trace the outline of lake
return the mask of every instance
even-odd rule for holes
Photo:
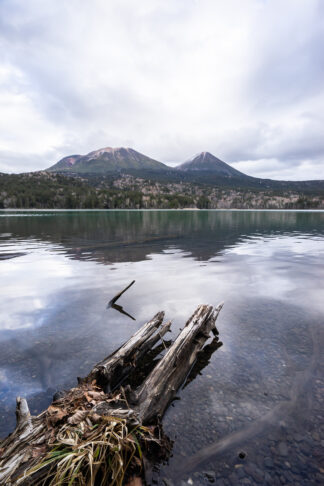
[[[164,417],[164,430],[174,441],[173,454],[168,464],[161,467],[156,479],[158,484],[175,485],[188,484],[247,485],[260,484],[305,486],[323,483],[323,448],[324,442],[323,395],[324,249],[324,212],[268,211],[0,211],[0,276],[1,280],[0,311],[0,438],[12,431],[15,424],[15,396],[20,395],[27,397],[33,415],[47,407],[55,391],[74,385],[78,376],[85,376],[94,364],[112,352],[159,310],[165,310],[167,319],[172,319],[173,337],[200,303],[225,303],[217,322],[222,348],[206,351],[206,367],[182,390]],[[133,280],[137,281],[119,301],[135,321],[107,306],[107,301]]]

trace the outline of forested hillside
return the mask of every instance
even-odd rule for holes
[[[23,174],[0,174],[0,208],[70,209],[82,208],[123,209],[158,208],[165,209],[196,208],[200,209],[231,208],[301,209],[324,208],[324,192],[318,191],[314,193],[307,192],[242,188],[229,188],[201,183],[177,182],[163,182],[140,178],[125,174],[102,177],[77,177],[45,172],[36,172]]]

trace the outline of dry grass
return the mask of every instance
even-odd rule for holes
[[[125,419],[111,416],[103,416],[98,423],[93,424],[89,415],[85,420],[76,425],[65,424],[59,430],[56,436],[56,440],[51,449],[44,458],[31,469],[24,474],[24,478],[35,475],[34,485],[42,485],[59,486],[63,485],[92,486],[103,485],[122,486],[129,469],[140,471],[142,464],[142,453],[141,444],[151,441],[158,442],[150,427],[139,426],[133,427],[130,431]]]

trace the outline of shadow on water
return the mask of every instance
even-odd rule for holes
[[[201,374],[202,370],[207,367],[210,362],[212,356],[215,351],[220,348],[223,344],[218,337],[214,337],[212,341],[208,344],[204,346],[204,347],[198,354],[197,359],[192,368],[182,388],[186,388],[197,376]]]

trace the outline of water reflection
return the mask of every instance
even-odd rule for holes
[[[34,212],[32,217],[26,213],[24,218],[20,213],[0,213],[3,217],[0,221],[2,233],[11,233],[11,241],[24,241],[34,239],[59,245],[58,250],[63,248],[67,255],[77,259],[97,261],[102,263],[126,262],[143,260],[151,252],[159,252],[171,246],[190,252],[195,259],[208,260],[224,249],[238,244],[245,238],[256,238],[285,233],[289,234],[302,232],[305,236],[323,235],[324,218],[322,212],[230,211],[109,211],[100,212],[92,211],[77,211],[53,213],[45,211],[41,213]]]
[[[320,452],[323,417],[321,402],[324,387],[322,363],[324,300],[324,213],[280,212],[91,212],[43,213],[20,216],[0,213],[0,254],[20,254],[19,258],[1,259],[0,354],[0,398],[1,436],[11,430],[14,424],[14,399],[17,394],[28,396],[34,413],[45,407],[56,389],[74,384],[76,376],[84,376],[93,364],[115,349],[146,320],[162,309],[172,321],[175,334],[199,303],[226,303],[217,322],[223,344],[215,354],[213,342],[209,343],[202,362],[197,364],[180,394],[181,400],[170,408],[165,418],[165,429],[169,436],[175,437],[174,456],[160,474],[177,484],[190,478],[196,484],[207,484],[206,470],[213,473],[218,484],[318,484],[320,476]],[[121,302],[127,313],[136,317],[135,321],[111,308],[107,310],[105,304],[134,278],[136,284],[127,291]],[[237,457],[240,449],[248,453],[244,459]]]

